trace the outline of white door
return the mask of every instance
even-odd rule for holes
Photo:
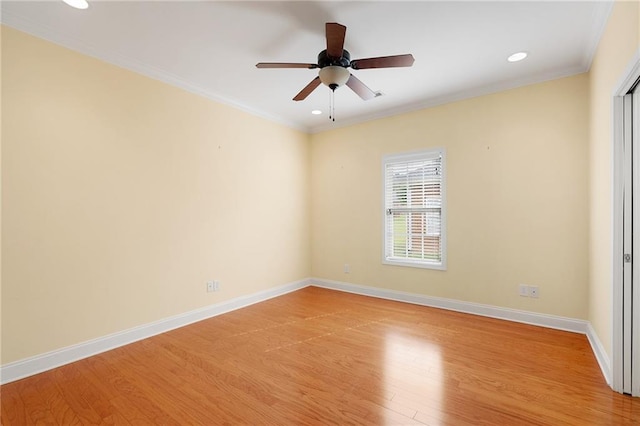
[[[613,285],[612,314],[612,347],[611,370],[607,368],[609,361],[605,355],[598,357],[604,373],[612,388],[618,392],[640,396],[640,87],[640,56],[636,56],[632,60],[614,92],[612,101],[613,111],[613,195],[612,199],[613,215],[613,232],[612,281]]]
[[[623,134],[623,216],[623,250],[622,327],[622,392],[636,396],[640,396],[640,143],[640,125],[639,121],[640,109],[640,93],[636,85],[624,96],[623,115],[624,119]]]
[[[640,89],[637,83],[630,95],[632,104],[631,131],[633,158],[632,162],[633,176],[633,244],[634,248],[632,285],[631,322],[632,333],[631,340],[631,392],[633,396],[640,396]]]

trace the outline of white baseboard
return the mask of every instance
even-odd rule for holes
[[[578,333],[586,335],[606,382],[611,386],[611,373],[610,360],[590,322],[582,320],[499,307],[436,297],[428,296],[348,283],[317,278],[311,278],[311,285],[324,288],[391,300],[438,308],[500,319]]]
[[[0,367],[0,384],[8,383],[67,364],[168,331],[263,301],[309,286],[311,280],[305,279],[249,295],[243,296],[171,317],[88,341],[7,364]]]
[[[386,299],[466,313],[523,323],[577,333],[586,334],[588,321],[531,312],[475,303],[403,292],[379,288],[317,278],[311,278],[311,285],[319,287]]]
[[[379,288],[317,278],[311,278],[298,281],[253,294],[236,298],[230,300],[95,339],[4,365],[0,367],[0,384],[8,383],[64,365],[162,333],[301,289],[309,286],[313,286],[391,300],[444,309],[573,332],[586,334],[607,383],[611,383],[610,361],[592,326],[588,321],[474,303]]]
[[[612,378],[611,371],[610,360],[603,346],[590,322],[589,324],[588,322],[586,335],[590,344],[595,357],[599,365],[605,379],[608,385],[612,387]]]

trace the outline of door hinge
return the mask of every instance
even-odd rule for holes
[[[624,254],[624,262],[627,263],[631,263],[632,257],[631,259],[631,254]]]

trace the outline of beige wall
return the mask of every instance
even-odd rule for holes
[[[590,108],[590,149],[589,172],[590,216],[589,233],[590,237],[589,268],[590,283],[589,292],[589,319],[606,350],[611,358],[612,297],[612,267],[611,262],[612,244],[612,172],[611,168],[612,138],[612,95],[624,72],[639,47],[640,35],[640,9],[637,2],[616,2],[599,45],[589,74]]]
[[[4,27],[2,37],[2,151],[2,363],[7,363],[243,295],[249,294],[310,276],[309,222],[310,136]],[[222,287],[219,293],[205,293],[206,280],[219,279]]]
[[[1,231],[1,363],[6,363],[310,276],[409,292],[590,320],[610,355],[611,315],[611,169],[611,92],[640,43],[640,9],[637,2],[616,3],[590,73],[521,88],[309,136],[6,28],[2,28]],[[382,265],[381,159],[384,154],[443,146],[447,152],[448,222],[448,271],[437,271]],[[519,282],[540,286],[540,299],[521,298],[516,293]],[[203,283],[214,278],[223,282],[220,293],[205,293]],[[343,273],[343,264],[351,264],[351,274]]]
[[[584,74],[336,130],[312,135],[312,273],[314,277],[569,317],[587,319],[587,247],[588,199],[587,195],[588,77]],[[382,265],[382,218],[381,159],[384,154],[445,146],[447,159],[448,271],[441,271]],[[518,297],[518,283],[540,286],[540,299]],[[351,265],[350,275],[343,272],[345,262]]]

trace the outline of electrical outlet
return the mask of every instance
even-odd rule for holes
[[[529,297],[529,290],[528,286],[523,284],[519,284],[519,295],[523,297]]]
[[[518,288],[520,297],[524,297],[539,298],[539,287],[537,286],[531,286],[523,284],[519,284]]]
[[[350,265],[348,264],[344,264],[344,268],[343,269],[344,273],[349,274],[350,272]]]
[[[220,282],[216,280],[212,280],[214,281],[207,281],[207,292],[214,292],[219,291],[220,287]]]

